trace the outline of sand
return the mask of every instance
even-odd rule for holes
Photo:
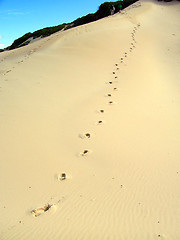
[[[0,173],[0,240],[7,240],[86,240],[152,240],[157,239],[176,240],[180,239],[180,135],[180,75],[179,71],[180,61],[180,5],[177,1],[167,4],[141,0],[119,13],[92,23],[52,35],[22,48],[0,54]]]

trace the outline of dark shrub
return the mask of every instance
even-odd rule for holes
[[[17,39],[13,42],[13,44],[7,49],[11,50],[16,48],[21,44],[31,37],[32,37],[32,33],[28,32],[30,33],[28,33]]]
[[[87,15],[77,19],[74,21],[73,20],[73,25],[74,27],[77,26],[92,22],[96,20],[94,16],[94,14],[89,14]]]

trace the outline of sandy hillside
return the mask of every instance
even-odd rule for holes
[[[0,240],[153,240],[157,239],[170,240],[180,240],[180,95],[180,4],[176,2],[163,4],[143,0],[135,3],[120,13],[98,21],[47,37],[22,48],[0,54],[0,203]]]

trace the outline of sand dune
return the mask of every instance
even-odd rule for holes
[[[1,210],[0,225],[0,239],[5,240],[66,240],[94,239],[121,240],[152,240],[157,239],[176,240],[180,239],[180,140],[180,85],[179,81],[180,51],[179,43],[180,37],[180,3],[159,3],[141,0],[116,15],[47,37],[22,48],[0,54],[0,156],[0,206]]]

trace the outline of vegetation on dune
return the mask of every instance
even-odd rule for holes
[[[30,32],[15,40],[12,45],[4,49],[0,49],[0,52],[6,50],[10,50],[21,47],[27,45],[32,41],[28,40],[31,38],[35,39],[36,38],[49,36],[54,33],[63,30],[65,30],[78,26],[92,22],[108,16],[111,14],[111,8],[113,4],[115,8],[115,13],[125,8],[139,0],[120,0],[122,1],[110,2],[106,2],[100,5],[98,10],[94,13],[92,13],[77,19],[74,21],[68,24],[64,23],[60,25],[51,27],[47,27],[36,31],[32,33]]]
[[[38,30],[32,33],[30,32],[15,40],[12,45],[4,49],[0,49],[0,53],[6,50],[10,50],[21,47],[27,45],[32,41],[28,40],[31,38],[35,39],[41,37],[45,37],[49,36],[54,33],[63,30],[67,30],[71,28],[75,27],[92,22],[108,16],[111,14],[111,8],[113,4],[115,8],[115,13],[125,8],[139,0],[120,0],[122,1],[110,2],[105,2],[99,6],[99,9],[95,12],[79,18],[72,22],[67,24],[65,23],[58,25],[59,26],[48,27]],[[159,1],[170,2],[174,0],[172,0],[157,0]],[[180,0],[176,0],[179,1],[180,1]]]
[[[62,24],[57,26],[51,27],[49,27],[38,30],[32,33],[30,32],[26,34],[14,41],[12,45],[9,47],[5,49],[10,50],[11,50],[16,48],[24,46],[30,43],[31,42],[27,39],[31,38],[36,39],[34,38],[44,37],[48,36],[58,31],[62,30],[65,26],[67,24]]]
[[[10,50],[16,48],[17,46],[21,46],[21,44],[22,44],[26,41],[31,37],[31,33],[29,33],[31,32],[27,33],[21,37],[15,40],[11,46],[6,49]]]
[[[32,35],[33,39],[40,37],[45,37],[50,35],[54,33],[63,29],[66,25],[65,23],[57,26],[49,27],[44,28],[40,30],[38,30],[34,32],[33,33]]]
[[[111,14],[111,8],[113,4],[115,8],[115,13],[116,13],[125,8],[139,0],[121,0],[123,1],[110,2],[106,2],[100,5],[100,6],[97,12],[90,14],[87,15],[77,19],[71,23],[73,25],[70,27],[75,27],[81,25],[95,21],[108,16]]]

